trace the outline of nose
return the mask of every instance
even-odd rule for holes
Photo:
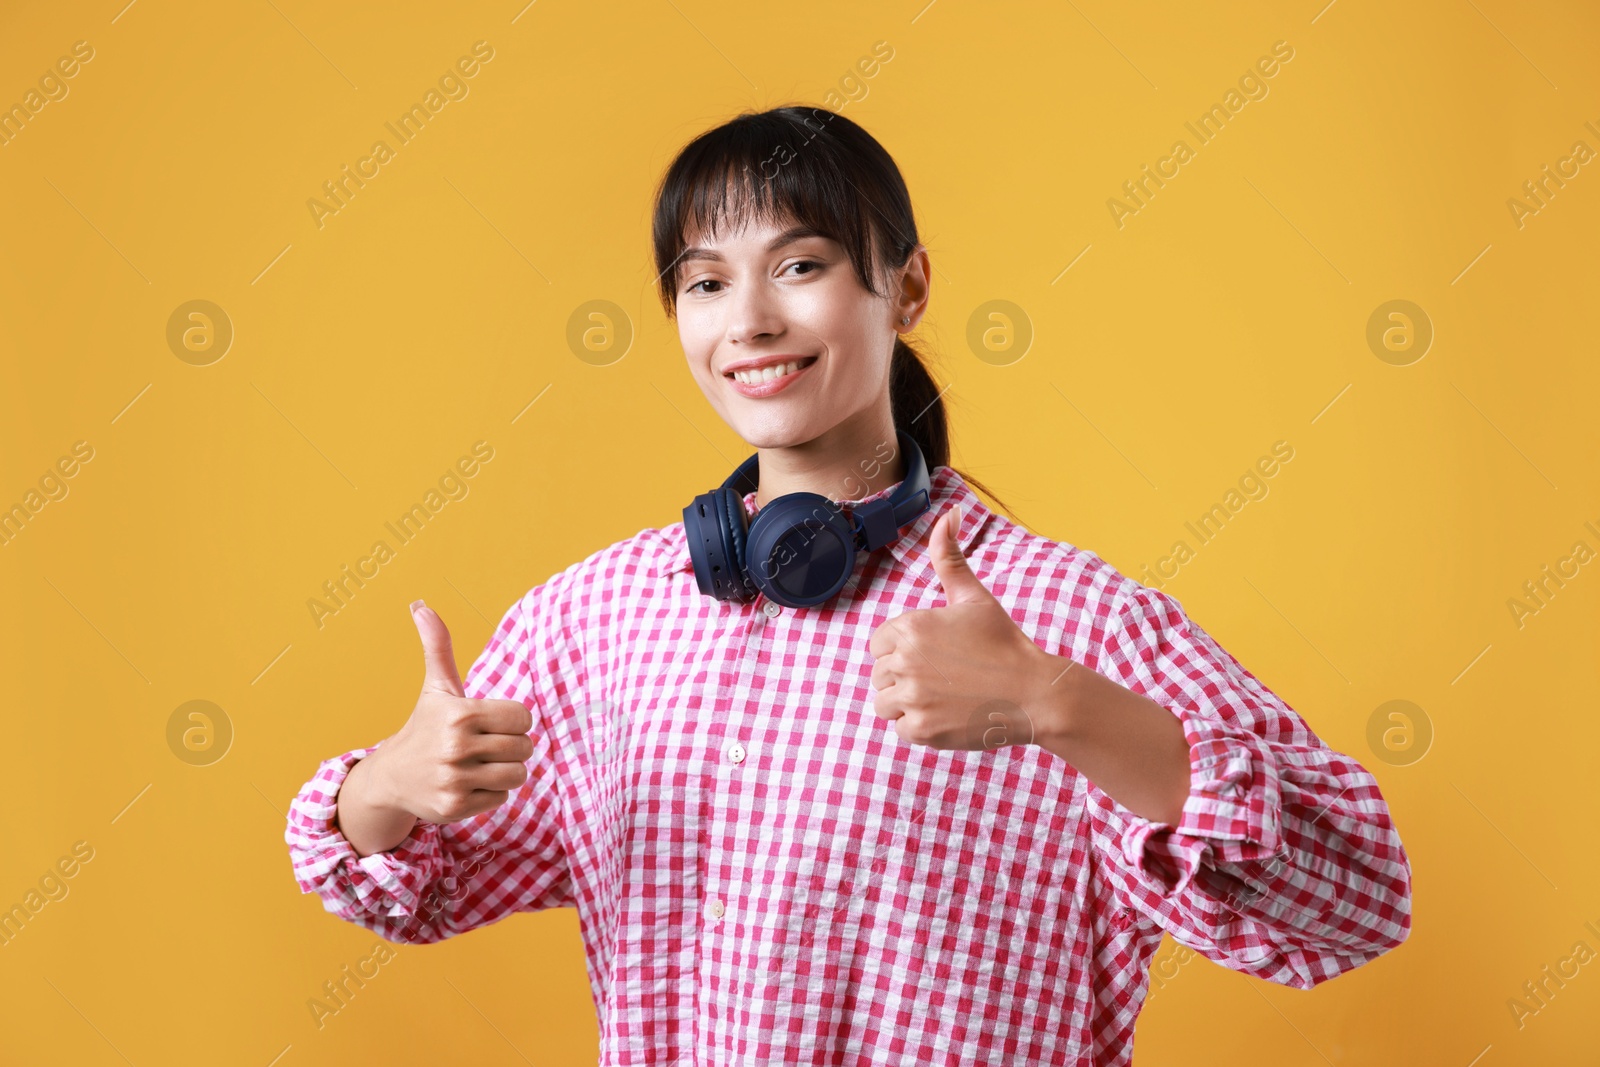
[[[725,305],[728,309],[726,341],[736,344],[749,344],[781,334],[784,328],[776,301],[758,284],[747,284],[740,287]]]

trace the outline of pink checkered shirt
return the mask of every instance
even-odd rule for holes
[[[326,759],[292,802],[286,833],[297,883],[335,915],[397,942],[436,942],[528,910],[577,908],[605,1064],[1128,1064],[1151,961],[1163,933],[1228,968],[1295,988],[1311,988],[1404,942],[1410,927],[1410,865],[1375,779],[1356,760],[1328,748],[1296,713],[1187,618],[1177,599],[1127,578],[1091,552],[1045,538],[987,509],[955,470],[932,470],[931,507],[882,552],[859,555],[851,584],[825,607],[722,603],[698,592],[681,522],[642,531],[558,572],[513,604],[463,681],[467,697],[520,700],[535,715],[529,780],[502,807],[453,824],[419,823],[394,850],[359,858],[334,824],[336,794],[350,766],[377,746]],[[1176,826],[1134,815],[1057,756],[1033,744],[955,752],[907,744],[871,708],[869,636],[897,613],[945,603],[925,542],[933,523],[952,502],[965,507],[958,538],[972,569],[1041,648],[1078,661],[1162,704],[1181,720],[1191,748],[1191,790]]]

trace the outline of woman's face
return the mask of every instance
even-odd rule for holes
[[[676,295],[676,313],[681,343],[693,375],[715,410],[749,445],[759,448],[793,447],[814,440],[852,417],[887,418],[889,366],[902,315],[919,316],[921,302],[909,303],[891,285],[891,296],[873,296],[861,284],[844,249],[832,239],[791,229],[792,223],[755,222],[734,233],[690,233]],[[760,375],[778,373],[784,364],[798,363],[801,369],[784,379],[740,385],[731,371],[751,360],[778,365]]]

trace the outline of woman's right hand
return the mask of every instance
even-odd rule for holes
[[[405,725],[351,769],[337,797],[337,817],[342,832],[362,856],[394,847],[408,835],[416,819],[434,823],[452,823],[500,806],[527,778],[526,762],[533,755],[532,714],[522,703],[512,700],[467,698],[455,664],[449,632],[441,618],[419,600],[411,605],[424,650],[425,674],[419,699]]]

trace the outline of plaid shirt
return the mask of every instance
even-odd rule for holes
[[[392,941],[436,942],[529,910],[576,907],[599,1024],[601,1063],[1128,1064],[1151,961],[1163,933],[1232,970],[1307,989],[1400,945],[1410,930],[1410,865],[1375,779],[1356,760],[1325,747],[1299,716],[1186,617],[1178,601],[1127,578],[1091,552],[1036,535],[987,508],[953,469],[932,470],[931,507],[882,552],[859,555],[851,584],[825,607],[722,603],[698,592],[681,522],[643,530],[557,573],[513,604],[463,681],[467,697],[517,699],[535,715],[530,777],[500,808],[448,825],[420,822],[394,850],[359,858],[334,824],[336,794],[350,766],[377,746],[326,759],[292,802],[286,834],[297,884],[334,914]],[[973,570],[1035,642],[1149,696],[1180,718],[1191,750],[1191,790],[1176,826],[1134,815],[1057,756],[1033,744],[957,752],[906,744],[871,709],[869,636],[892,616],[945,602],[925,544],[932,524],[953,501],[965,507],[958,540]]]

